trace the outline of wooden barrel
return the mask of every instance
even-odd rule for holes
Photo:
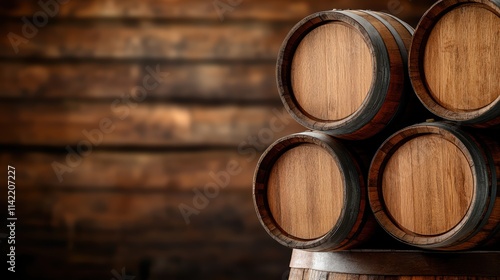
[[[411,251],[393,250],[353,250],[337,252],[309,252],[294,249],[290,264],[291,269],[287,278],[292,280],[349,279],[412,279],[416,280],[453,279],[500,279],[500,251],[450,252]]]
[[[500,193],[497,186],[500,181],[500,142],[496,133],[495,139],[478,132],[466,132],[453,124],[443,123],[423,123],[406,128],[396,133],[383,144],[374,156],[369,172],[368,187],[370,205],[380,225],[392,236],[404,243],[423,248],[441,250],[463,250],[495,243],[500,239]]]
[[[310,129],[322,131],[340,138],[356,140],[369,138],[384,129],[388,124],[397,119],[398,113],[404,112],[405,106],[401,106],[412,92],[407,71],[407,51],[411,42],[413,30],[409,25],[390,15],[384,13],[358,10],[333,10],[316,13],[305,18],[292,29],[284,41],[279,54],[277,64],[277,82],[281,98],[288,112],[301,124]]]
[[[255,174],[254,181],[253,194],[256,211],[262,225],[273,238],[284,246],[314,251],[324,251],[348,248],[368,239],[376,227],[376,223],[369,208],[366,197],[365,176],[362,171],[361,160],[355,157],[342,143],[330,136],[316,132],[307,132],[287,136],[277,141],[267,149],[259,161]]]
[[[416,29],[411,48],[410,55],[409,69],[412,83],[415,91],[422,102],[430,111],[439,116],[448,120],[457,121],[478,127],[488,127],[500,125],[500,54],[499,50],[500,42],[500,0],[444,0],[437,3],[430,8],[422,18]]]

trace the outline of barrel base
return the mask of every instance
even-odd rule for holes
[[[352,250],[336,252],[310,252],[298,250],[294,250],[290,264],[290,272],[289,279],[395,279],[494,279],[500,279],[500,251],[455,252],[451,253],[410,250]]]

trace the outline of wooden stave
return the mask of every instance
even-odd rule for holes
[[[388,92],[396,92],[400,93],[397,97],[397,101],[387,93],[385,101],[389,100],[398,102],[397,106],[393,107],[383,105],[375,116],[373,120],[377,119],[378,116],[386,114],[385,111],[394,112],[390,118],[380,118],[375,122],[381,126],[375,130],[373,124],[369,122],[354,133],[349,135],[336,135],[336,133],[329,133],[335,136],[350,140],[359,140],[358,135],[367,135],[367,139],[380,134],[386,134],[406,120],[412,122],[412,118],[408,114],[408,110],[407,106],[410,102],[415,103],[411,95],[415,95],[411,91],[409,79],[409,74],[404,66],[408,64],[408,55],[409,45],[405,44],[402,34],[408,33],[406,39],[410,39],[413,35],[413,28],[401,20],[394,16],[385,13],[362,10],[361,12],[378,20],[389,32],[393,37],[398,48],[401,59],[401,63],[402,69],[390,66],[390,72],[393,73],[403,73],[402,85],[397,83],[389,85]],[[400,26],[396,26],[390,23],[387,17],[396,21]],[[399,64],[397,59],[394,64]],[[423,108],[417,108],[419,112]],[[389,58],[392,62],[394,57]],[[393,79],[392,73],[390,78]]]
[[[280,49],[278,56],[276,71],[278,88],[281,99],[286,109],[295,120],[305,127],[314,130],[318,130],[339,138],[351,140],[360,140],[369,138],[384,130],[386,126],[402,120],[401,112],[407,110],[407,99],[414,100],[407,96],[413,95],[406,66],[408,49],[400,41],[404,38],[411,40],[413,28],[396,17],[384,13],[360,10],[332,10],[313,14],[305,18],[293,27],[285,39]],[[370,91],[367,97],[359,109],[352,115],[342,120],[331,123],[315,119],[300,109],[294,98],[290,75],[292,58],[296,48],[300,42],[313,28],[329,22],[338,20],[344,22],[357,29],[363,36],[374,58],[374,75]],[[405,32],[398,32],[384,17],[388,16],[396,21]],[[400,50],[397,54],[388,52],[387,42],[392,40],[391,44],[396,44]],[[379,21],[383,27],[378,29],[373,26],[373,21]],[[397,77],[398,73],[404,73],[402,77]],[[385,31],[386,38],[380,36]],[[380,91],[384,94],[375,94]]]
[[[500,268],[498,264],[500,257],[500,251],[451,252],[434,252],[415,250],[360,250],[356,249],[339,252],[309,252],[298,250],[293,250],[290,265],[289,279],[420,279],[500,279]]]
[[[359,153],[354,154],[345,147],[339,140],[319,132],[309,131],[286,136],[276,141],[262,155],[257,165],[253,182],[253,198],[255,210],[261,224],[268,234],[280,244],[292,249],[299,249],[318,252],[340,250],[351,248],[370,239],[378,229],[368,204],[365,182],[365,169],[363,165],[368,166],[364,161],[364,156]],[[305,143],[319,144],[329,152],[343,172],[344,176],[344,203],[351,206],[347,212],[345,204],[338,222],[327,234],[319,238],[309,240],[302,240],[290,236],[277,225],[273,218],[266,200],[266,182],[269,176],[269,170],[280,155],[288,150]]]
[[[452,276],[448,275],[444,276],[408,276],[410,275],[392,276],[369,275],[363,274],[352,274],[329,272],[306,269],[291,268],[288,274],[288,280],[314,280],[318,279],[341,280],[381,280],[385,279],[396,280],[495,280],[500,278],[496,276],[467,276],[463,275],[457,276]]]
[[[408,127],[395,133],[383,143],[373,158],[368,175],[368,194],[370,206],[379,224],[386,232],[397,240],[405,244],[431,250],[450,251],[456,251],[495,245],[500,241],[500,193],[497,189],[500,184],[500,147],[497,132],[493,131],[463,131],[456,124],[444,122],[418,124]],[[474,194],[475,200],[468,211],[466,217],[471,219],[461,221],[454,229],[434,237],[429,237],[429,240],[435,238],[439,240],[431,244],[425,237],[414,233],[406,232],[398,227],[397,222],[393,221],[384,211],[383,200],[381,190],[376,187],[380,184],[381,177],[376,176],[382,172],[389,157],[397,148],[413,138],[413,129],[427,129],[426,133],[430,134],[437,131],[441,134],[447,132],[456,137],[466,147],[468,152],[472,155],[475,169],[474,179],[475,193],[480,189],[479,196]],[[399,142],[393,143],[393,139],[401,138]],[[481,186],[487,190],[482,192]],[[451,232],[461,226],[452,234]],[[468,217],[470,213],[472,218]]]
[[[498,127],[500,124],[500,96],[489,105],[478,110],[474,110],[470,113],[464,116],[459,112],[453,112],[437,104],[430,95],[430,92],[425,82],[422,64],[423,58],[421,55],[424,51],[426,43],[432,29],[442,16],[454,8],[464,4],[483,4],[491,11],[500,17],[500,0],[441,0],[430,7],[421,18],[418,24],[414,34],[409,52],[409,62],[408,66],[409,70],[411,84],[417,97],[426,109],[438,116],[450,121],[455,121],[478,128],[487,128]]]

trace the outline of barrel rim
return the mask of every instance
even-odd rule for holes
[[[258,162],[253,181],[253,199],[256,212],[260,222],[268,234],[279,243],[287,247],[315,251],[335,249],[344,245],[343,242],[349,235],[355,227],[358,215],[365,213],[361,206],[361,186],[365,186],[360,178],[362,175],[345,147],[337,140],[330,136],[317,132],[304,132],[286,136],[278,140],[269,147],[263,154]],[[307,240],[295,237],[290,235],[279,226],[273,217],[266,199],[267,193],[267,187],[266,183],[272,166],[281,155],[287,151],[302,144],[311,144],[316,145],[324,149],[330,154],[337,165],[343,178],[343,202],[344,206],[336,223],[325,235],[314,239]],[[293,138],[296,142],[289,143]]]
[[[484,107],[474,110],[452,111],[439,104],[431,95],[431,91],[426,81],[423,65],[424,51],[431,32],[439,20],[447,13],[457,7],[464,5],[469,5],[473,4],[482,6],[500,17],[500,0],[441,0],[436,3],[427,10],[420,20],[415,30],[409,53],[409,62],[408,66],[410,75],[410,80],[413,88],[418,98],[425,107],[434,114],[448,120],[462,122],[465,124],[475,125],[494,126],[500,124],[500,107],[500,96],[497,97],[495,101]]]
[[[496,192],[496,187],[491,185],[488,171],[491,167],[484,160],[482,149],[470,136],[455,125],[442,122],[418,124],[408,127],[395,133],[383,143],[374,156],[370,166],[368,178],[368,193],[369,203],[376,219],[383,229],[396,239],[406,244],[431,249],[452,250],[454,246],[471,238],[480,230],[485,222],[484,215],[488,216],[494,202],[490,202],[489,195],[491,191]],[[381,186],[382,174],[391,155],[401,146],[414,138],[423,135],[439,135],[457,146],[467,158],[474,179],[473,184],[473,195],[470,206],[465,215],[459,223],[448,231],[437,235],[423,235],[409,232],[400,227],[386,211],[384,204]]]
[[[405,276],[481,276],[485,277],[496,276],[500,276],[500,251],[435,252],[418,250],[376,250],[356,249],[336,252],[309,252],[298,250],[293,250],[289,267],[299,269],[311,269],[315,270],[335,273],[364,275]]]
[[[300,124],[308,128],[323,131],[335,132],[331,134],[340,135],[354,133],[369,123],[375,116],[382,106],[388,91],[390,83],[390,63],[388,51],[380,34],[367,20],[346,10],[329,10],[315,13],[306,17],[293,27],[284,40],[280,49],[278,56],[276,68],[276,74],[279,93],[281,100],[289,114]],[[291,85],[291,67],[287,68],[291,63],[296,49],[302,40],[310,31],[319,26],[334,21],[344,22],[357,30],[364,39],[369,49],[373,59],[373,76],[370,90],[358,110],[349,116],[340,120],[334,121],[326,121],[314,118],[301,109],[299,104],[296,102]]]

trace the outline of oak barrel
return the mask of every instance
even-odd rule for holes
[[[321,131],[340,138],[353,140],[366,139],[380,132],[390,123],[398,120],[397,115],[404,111],[408,95],[413,95],[407,71],[407,55],[413,32],[412,27],[391,15],[379,12],[356,10],[333,10],[315,13],[300,21],[290,32],[283,42],[277,61],[277,81],[281,99],[289,113],[301,124],[309,129]]]
[[[500,172],[500,148],[498,134],[487,135],[485,131],[464,130],[453,123],[436,122],[415,125],[399,131],[383,143],[373,158],[368,177],[368,189],[370,205],[379,223],[387,232],[400,241],[410,245],[428,249],[445,250],[464,250],[494,243],[500,239],[500,193],[498,187]]]
[[[365,174],[363,174],[361,160],[348,150],[344,144],[330,136],[319,132],[305,132],[281,138],[267,149],[258,163],[254,178],[253,195],[256,211],[262,225],[273,238],[284,246],[313,251],[327,251],[348,248],[368,239],[377,226],[369,207],[366,196]]]
[[[290,264],[291,269],[288,275],[284,275],[283,279],[287,278],[292,280],[349,279],[404,279],[423,280],[446,279],[500,279],[500,251],[448,252],[438,252],[407,250],[352,250],[336,252],[308,252],[294,249]]]
[[[431,112],[445,119],[479,127],[490,127],[500,125],[500,0],[444,0],[433,5],[423,16],[416,29],[411,48],[410,55],[409,68],[412,84],[416,93],[422,102]]]

